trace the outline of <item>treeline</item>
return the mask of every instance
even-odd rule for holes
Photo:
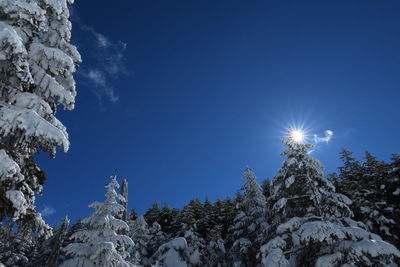
[[[288,157],[272,180],[265,180],[259,185],[253,172],[247,167],[243,175],[244,183],[234,199],[218,199],[213,203],[206,199],[203,203],[198,199],[193,199],[181,209],[171,208],[166,204],[161,207],[155,202],[142,216],[138,216],[135,210],[127,211],[128,186],[124,179],[119,195],[116,191],[118,185],[115,175],[107,186],[106,202],[90,204],[96,210],[92,215],[75,223],[69,228],[67,217],[49,239],[21,227],[13,231],[2,226],[0,261],[9,266],[314,266],[385,266],[389,264],[399,264],[400,256],[399,224],[400,220],[399,196],[400,192],[400,155],[394,154],[390,162],[379,161],[367,151],[362,162],[352,157],[352,153],[345,149],[341,152],[342,165],[337,172],[324,177],[321,164],[307,153],[310,145],[293,142],[288,138],[283,141],[288,149],[282,153]]]

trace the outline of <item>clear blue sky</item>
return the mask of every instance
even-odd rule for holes
[[[251,166],[260,181],[275,174],[283,159],[279,154],[282,149],[279,138],[290,123],[301,124],[310,129],[310,134],[322,135],[328,128],[335,133],[329,144],[320,144],[313,155],[325,165],[327,173],[335,170],[340,164],[338,151],[344,145],[361,157],[365,148],[385,161],[393,152],[400,152],[399,126],[400,64],[400,1],[283,1],[191,0],[91,1],[77,0],[73,7],[73,40],[82,55],[83,62],[76,76],[78,96],[75,111],[69,112],[59,111],[59,117],[69,129],[71,148],[67,154],[59,151],[55,160],[48,160],[45,155],[39,157],[40,167],[47,173],[48,179],[44,187],[44,196],[38,197],[37,204],[39,211],[47,205],[56,211],[44,218],[51,224],[58,223],[66,213],[74,220],[89,215],[92,211],[86,206],[91,202],[104,200],[104,185],[114,170],[129,182],[129,205],[142,213],[156,200],[161,204],[166,203],[173,207],[180,207],[195,197],[212,199],[233,196],[242,183],[241,174],[246,165]]]

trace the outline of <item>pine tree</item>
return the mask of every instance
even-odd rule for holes
[[[124,221],[127,221],[128,217],[128,209],[127,211],[128,205],[128,183],[126,179],[123,179],[121,185],[121,190],[120,188],[121,194],[120,204],[124,207],[124,210],[118,216],[118,218]]]
[[[50,152],[51,156],[55,155],[56,145],[67,151],[69,147],[68,135],[65,127],[55,116],[57,105],[61,104],[65,109],[70,110],[74,109],[75,94],[75,83],[72,76],[81,60],[80,56],[75,47],[70,44],[71,32],[67,2],[71,4],[71,0],[48,1],[36,0],[29,1],[15,0],[13,1],[0,1],[0,12],[2,17],[0,24],[0,152],[0,218],[1,222],[9,221],[10,225],[24,221],[31,224],[32,231],[40,234],[51,235],[51,230],[44,222],[35,209],[35,193],[41,193],[45,177],[44,173],[39,169],[33,159],[32,155],[41,151]]]
[[[173,267],[185,267],[190,266],[189,260],[188,247],[186,240],[182,237],[178,237],[160,246],[154,255],[154,261],[156,262],[154,266]]]
[[[176,220],[179,216],[179,210],[175,209],[176,208],[171,209],[167,204],[164,204],[160,211],[158,220],[157,221],[160,225],[164,232],[170,236],[176,236],[180,229],[180,225]]]
[[[221,226],[221,236],[223,240],[229,241],[228,234],[229,230],[234,219],[236,215],[235,202],[234,200],[227,198],[229,199],[221,200],[217,199],[213,206],[213,216],[215,223],[215,225],[217,225]]]
[[[234,219],[232,228],[233,242],[230,253],[233,266],[255,266],[258,262],[256,256],[261,245],[265,240],[268,228],[266,213],[266,200],[261,188],[256,181],[256,177],[249,167],[247,167],[243,175],[245,182],[241,189],[243,192],[243,199],[239,204],[239,212]]]
[[[144,217],[147,223],[151,225],[155,222],[158,222],[159,224],[160,212],[159,206],[157,202],[158,201],[155,201],[152,206],[152,207],[148,209],[144,215]]]
[[[150,256],[148,251],[148,247],[150,239],[149,231],[148,226],[143,216],[139,216],[135,221],[130,221],[129,224],[130,232],[129,230],[129,235],[134,242],[135,243],[134,250],[130,251],[130,254],[137,253],[137,256],[135,255],[139,260],[139,264],[146,266],[150,265],[149,260]]]
[[[218,226],[213,227],[210,232],[207,239],[205,255],[207,266],[215,266],[217,267],[228,266],[226,262],[226,251],[224,241],[221,237],[221,233],[222,227],[218,225]]]
[[[334,174],[335,184],[339,192],[351,197],[353,201],[351,208],[354,211],[355,219],[364,223],[369,231],[379,234],[383,239],[391,242],[397,244],[399,243],[399,230],[397,222],[399,222],[399,210],[398,205],[392,202],[391,185],[390,165],[378,160],[370,152],[366,151],[364,157],[365,161],[361,163],[348,156],[346,157],[343,155],[351,155],[350,151],[342,151],[342,158],[344,167],[339,168],[339,174]],[[352,166],[352,168],[345,167]]]
[[[132,208],[128,216],[128,220],[137,220],[135,219],[139,216],[137,216],[137,212],[135,208]]]
[[[343,266],[382,266],[393,263],[400,258],[400,252],[392,245],[381,240],[379,236],[364,229],[364,225],[351,219],[352,212],[348,206],[352,202],[346,196],[336,193],[335,188],[330,181],[323,176],[322,167],[320,162],[310,157],[308,151],[313,146],[295,140],[290,137],[292,133],[289,129],[288,137],[282,140],[287,149],[281,154],[288,156],[283,165],[272,180],[272,194],[269,200],[272,209],[271,220],[271,240],[261,247],[262,262],[264,266]]]
[[[262,188],[263,193],[266,199],[270,197],[270,192],[271,184],[270,180],[266,179],[264,179],[261,186]]]
[[[125,208],[116,201],[121,197],[116,193],[115,188],[119,188],[116,175],[112,175],[111,182],[104,186],[107,188],[106,199],[104,203],[98,202],[94,202],[88,206],[95,209],[95,212],[89,217],[82,221],[87,227],[76,232],[72,236],[74,243],[69,244],[64,250],[70,258],[63,262],[61,266],[69,267],[76,266],[83,266],[87,267],[94,266],[115,266],[128,267],[134,265],[124,260],[128,256],[127,250],[130,246],[134,246],[133,241],[127,236],[118,234],[120,230],[129,231],[128,225],[123,221],[113,217]]]
[[[54,267],[59,265],[59,260],[60,252],[67,235],[68,231],[69,220],[67,215],[63,220],[59,227],[55,230],[53,235],[49,238],[45,239],[43,237],[39,237],[39,242],[37,242],[37,247],[39,248],[37,252],[32,258],[30,266],[39,266]]]
[[[165,233],[162,230],[161,226],[156,222],[154,222],[152,226],[149,229],[149,240],[147,248],[148,248],[148,255],[152,255],[156,252],[159,247],[167,241],[167,237]]]
[[[205,247],[205,241],[201,236],[199,232],[198,223],[200,219],[204,217],[204,213],[203,206],[197,198],[191,201],[183,209],[180,216],[181,226],[181,235],[186,239],[188,246],[188,250],[190,262],[193,266],[202,266],[205,261],[204,255],[203,255]]]

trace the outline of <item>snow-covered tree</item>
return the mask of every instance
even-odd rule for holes
[[[265,197],[265,198],[269,198],[270,196],[270,192],[271,184],[270,180],[266,179],[264,179],[261,186],[263,191],[263,193]]]
[[[164,204],[160,211],[158,220],[157,221],[160,225],[163,230],[163,232],[169,235],[170,236],[176,236],[180,229],[179,216],[179,210],[174,208],[170,208],[168,205]]]
[[[221,237],[221,233],[222,227],[218,225],[211,229],[207,239],[205,251],[205,255],[207,266],[214,266],[218,267],[227,266],[226,259],[226,251],[224,241]]]
[[[395,262],[400,257],[400,253],[392,244],[382,241],[381,237],[366,230],[364,224],[351,220],[352,212],[349,208],[351,200],[345,196],[335,192],[335,188],[330,181],[323,176],[322,167],[320,162],[310,157],[308,150],[313,146],[301,142],[292,137],[292,130],[289,130],[288,136],[282,142],[288,147],[282,154],[288,156],[272,181],[271,195],[269,202],[272,208],[271,221],[271,240],[261,247],[262,264],[269,267],[281,266],[384,266]]]
[[[388,175],[387,173],[388,178],[387,178],[384,190],[384,199],[389,205],[392,209],[392,213],[398,215],[392,217],[396,224],[395,225],[400,226],[400,205],[397,204],[400,203],[400,154],[393,154],[391,160],[393,161],[389,164]],[[391,230],[393,234],[394,238],[390,241],[397,246],[400,250],[400,227],[396,227]]]
[[[130,246],[134,246],[133,241],[128,236],[117,234],[122,230],[128,232],[130,227],[123,221],[114,217],[125,208],[117,202],[121,197],[116,193],[115,188],[120,188],[114,174],[110,183],[105,186],[107,188],[106,199],[104,203],[98,202],[94,202],[88,206],[95,209],[95,212],[89,217],[81,221],[86,227],[74,233],[71,238],[74,242],[63,249],[70,258],[63,262],[60,266],[71,267],[82,266],[86,267],[95,266],[113,266],[128,267],[134,265],[125,260],[128,255],[127,251]]]
[[[185,267],[190,266],[189,260],[188,247],[186,240],[182,237],[178,237],[166,243],[159,247],[159,248],[153,256],[156,263],[152,266],[163,267]]]
[[[51,234],[50,229],[44,222],[35,209],[35,193],[41,193],[45,177],[33,160],[32,155],[41,151],[49,152],[54,157],[57,145],[66,151],[69,147],[68,135],[65,127],[55,116],[59,103],[67,110],[73,110],[76,93],[74,80],[72,76],[81,60],[75,46],[70,44],[71,34],[68,5],[74,1],[68,0],[49,1],[45,0],[0,0],[0,6],[1,19],[0,24],[0,183],[0,221],[9,220],[10,224],[23,221],[29,222],[33,231],[38,231],[42,234]]]
[[[183,209],[180,216],[181,226],[181,231],[180,235],[186,239],[188,246],[188,252],[190,256],[190,263],[194,266],[200,266],[204,265],[205,259],[203,254],[205,247],[205,242],[199,232],[198,222],[199,222],[201,218],[204,218],[204,212],[203,207],[200,201],[196,197],[196,199],[190,201]]]
[[[130,220],[137,220],[135,219],[139,216],[137,216],[137,212],[135,208],[132,208],[129,214],[127,219]]]
[[[129,237],[134,241],[135,245],[132,251],[129,251],[132,257],[133,256],[137,257],[139,259],[139,263],[146,266],[149,265],[149,258],[150,256],[148,250],[148,245],[150,238],[148,226],[143,216],[139,216],[135,221],[128,221],[129,229]],[[138,255],[133,255],[132,254],[136,253]]]
[[[122,181],[120,190],[121,194],[120,204],[124,207],[124,209],[117,217],[122,220],[127,221],[128,219],[128,183],[126,179],[123,179]]]
[[[167,237],[165,233],[162,230],[161,226],[156,222],[155,221],[149,229],[149,239],[147,249],[148,247],[148,255],[152,255],[156,252],[159,247],[167,241]]]
[[[158,203],[155,201],[152,205],[152,207],[148,209],[146,213],[145,212],[144,217],[146,221],[149,225],[151,225],[155,222],[158,222],[159,224],[160,213],[160,209]]]
[[[66,238],[68,231],[69,220],[67,215],[63,220],[59,227],[55,229],[54,233],[52,237],[45,239],[39,236],[39,242],[37,242],[37,251],[31,260],[30,266],[39,266],[44,265],[47,267],[55,267],[59,265],[60,259],[59,259],[61,248]]]
[[[232,235],[233,243],[230,252],[230,257],[234,266],[255,266],[258,261],[255,257],[259,251],[260,246],[265,242],[268,229],[266,214],[266,200],[261,188],[256,181],[256,177],[249,167],[247,167],[243,175],[245,182],[241,189],[243,192],[243,198],[239,205],[239,211],[233,222]]]
[[[229,230],[234,219],[236,215],[235,204],[235,200],[229,199],[230,198],[223,200],[217,199],[214,204],[213,206],[212,213],[212,218],[214,222],[214,226],[221,226],[221,238],[225,240],[227,240],[230,238],[227,238]]]
[[[355,219],[364,223],[367,227],[369,231],[379,234],[383,239],[394,243],[399,244],[399,237],[400,231],[398,226],[400,210],[398,203],[393,201],[393,176],[391,175],[392,165],[376,159],[372,154],[366,151],[364,157],[365,161],[361,163],[350,157],[351,153],[347,150],[343,150],[341,158],[344,166],[339,168],[340,173],[331,175],[339,192],[351,197],[353,201],[351,207],[355,215]],[[352,165],[352,169],[347,167]]]

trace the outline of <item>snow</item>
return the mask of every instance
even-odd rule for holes
[[[285,258],[281,249],[276,248],[271,250],[266,257],[263,258],[262,261],[263,266],[268,267],[282,267],[289,266],[289,263],[286,258]]]
[[[338,262],[343,258],[343,254],[338,252],[331,254],[322,256],[318,258],[316,262],[315,267],[333,267],[337,266]]]
[[[182,258],[187,252],[188,246],[185,238],[178,237],[160,246],[155,255],[157,259],[158,263],[156,266],[173,267],[187,267],[186,261]],[[160,263],[161,261],[161,265],[159,265]]]
[[[50,142],[56,145],[60,145],[64,150],[64,151],[68,151],[69,147],[68,135],[66,137],[66,133],[41,117],[35,111],[28,109],[0,102],[0,134],[4,136],[8,136],[12,134],[18,130],[22,130],[27,137],[33,138],[37,138],[38,141],[43,143]]]
[[[278,226],[276,232],[277,234],[281,234],[287,231],[291,232],[295,229],[299,229],[298,228],[304,220],[298,217],[293,217],[288,221]]]
[[[356,242],[352,244],[348,244],[348,248],[352,250],[357,256],[361,256],[365,254],[367,254],[371,256],[372,257],[376,257],[380,256],[385,255],[389,256],[394,255],[400,258],[400,251],[392,245],[386,242],[379,240],[361,240],[363,241]]]
[[[284,198],[279,199],[275,204],[274,203],[273,210],[279,211],[280,210],[286,205],[287,199],[283,197]]]
[[[0,181],[5,180],[12,178],[17,182],[21,182],[24,178],[22,174],[20,174],[20,168],[17,163],[8,156],[5,150],[1,149],[0,150]]]
[[[286,188],[289,188],[293,183],[295,179],[295,177],[296,176],[292,175],[290,177],[285,180],[285,184]]]
[[[396,195],[400,195],[400,188],[397,188],[392,194],[398,196]]]
[[[14,218],[17,219],[21,214],[25,214],[28,207],[24,194],[21,191],[17,190],[9,190],[7,191],[6,192],[6,196],[12,203],[16,210],[15,215],[14,213]]]

